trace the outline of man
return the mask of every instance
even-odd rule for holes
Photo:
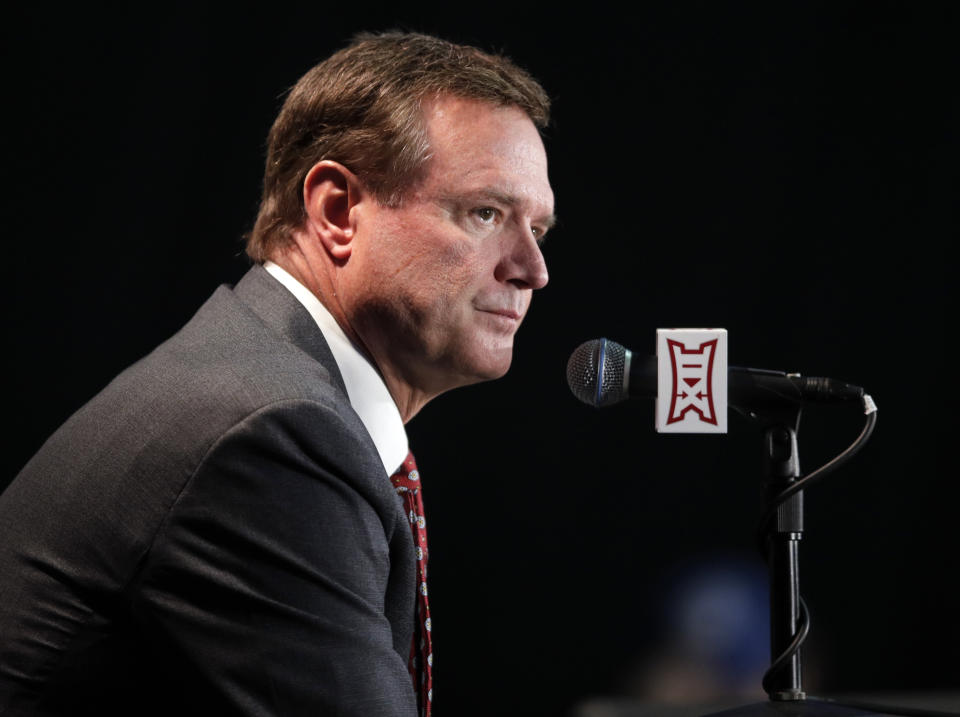
[[[247,250],[257,263],[235,288],[221,287],[180,332],[121,375],[55,433],[0,498],[0,713],[9,714],[127,713],[409,715],[429,710],[432,695],[415,690],[407,667],[416,623],[417,559],[410,522],[390,478],[408,455],[404,425],[432,398],[449,389],[502,375],[510,366],[513,336],[528,309],[532,292],[548,282],[539,243],[553,221],[553,200],[539,128],[547,123],[548,99],[535,81],[507,60],[421,35],[364,36],[307,73],[291,91],[270,133],[262,204]]]

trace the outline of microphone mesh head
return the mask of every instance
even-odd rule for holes
[[[626,350],[621,344],[605,339],[598,339],[583,343],[570,356],[567,366],[567,382],[574,396],[585,403],[597,407],[603,407],[622,401],[628,397],[624,382]]]

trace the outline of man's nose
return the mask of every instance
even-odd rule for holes
[[[530,228],[526,228],[508,239],[503,247],[501,258],[497,268],[496,277],[499,281],[508,281],[517,285],[521,288],[540,289],[546,285],[549,278],[545,260],[540,247],[533,232]]]

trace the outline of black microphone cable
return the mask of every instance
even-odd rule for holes
[[[850,446],[826,463],[805,476],[800,478],[772,497],[760,520],[757,533],[759,549],[766,562],[768,557],[766,549],[766,529],[776,513],[778,507],[794,495],[832,473],[852,458],[864,446],[871,436],[877,422],[877,406],[870,395],[864,393],[862,400],[866,420],[860,434]],[[770,683],[773,677],[798,651],[809,633],[811,621],[809,611],[803,597],[798,595],[800,611],[799,622],[795,635],[785,650],[773,660],[762,679],[763,689],[769,694],[773,688]]]

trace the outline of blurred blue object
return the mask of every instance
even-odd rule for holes
[[[688,703],[730,698],[759,699],[763,696],[761,679],[769,664],[769,618],[767,572],[759,559],[726,553],[699,556],[688,562],[673,568],[655,608],[654,618],[659,628],[657,638],[642,655],[628,677],[625,690],[634,697],[666,703]]]
[[[673,654],[686,655],[703,669],[708,669],[719,682],[737,691],[743,687],[757,685],[769,662],[769,616],[767,574],[762,565],[738,556],[716,556],[701,559],[684,570],[667,593],[667,600],[663,608],[667,630],[664,636],[664,647]]]

